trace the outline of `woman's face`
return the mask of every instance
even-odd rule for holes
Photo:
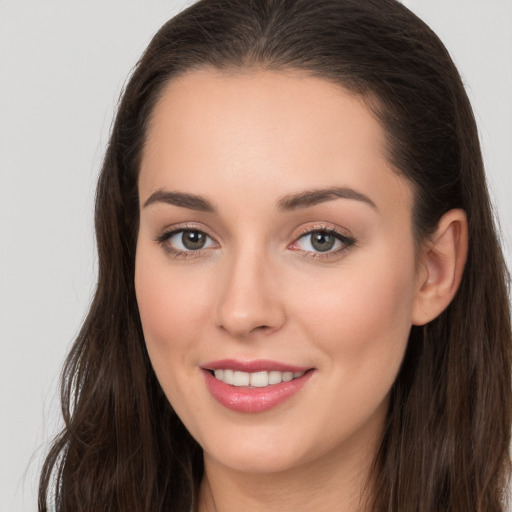
[[[151,361],[161,386],[183,423],[204,449],[206,462],[244,471],[274,472],[319,462],[329,469],[329,461],[353,461],[356,466],[373,452],[383,429],[389,393],[404,355],[420,281],[411,224],[412,187],[394,172],[386,159],[384,134],[361,100],[324,80],[297,74],[257,71],[229,74],[205,70],[189,72],[168,84],[152,115],[140,169],[140,227],[137,245],[135,285],[145,339]]]

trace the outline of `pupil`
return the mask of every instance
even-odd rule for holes
[[[198,231],[184,231],[182,235],[182,242],[184,246],[188,249],[193,250],[197,250],[202,248],[205,244],[206,238],[204,234]]]
[[[325,252],[333,248],[335,242],[335,238],[331,234],[323,232],[316,232],[311,235],[312,239],[312,244],[315,249],[320,252]]]

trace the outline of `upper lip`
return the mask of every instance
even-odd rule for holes
[[[208,362],[200,366],[204,369],[211,370],[224,369],[228,369],[236,371],[241,371],[251,373],[253,372],[266,371],[297,372],[304,372],[312,368],[311,367],[297,366],[275,361],[259,359],[248,361],[243,361],[232,359],[224,359]]]

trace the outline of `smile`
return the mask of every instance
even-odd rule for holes
[[[259,388],[266,387],[278,384],[282,382],[288,382],[303,376],[305,372],[293,372],[289,371],[283,372],[274,370],[270,371],[247,372],[243,371],[236,371],[229,369],[215,369],[214,374],[215,378],[229,385],[237,387],[252,387]]]
[[[256,413],[269,410],[287,401],[299,392],[317,371],[312,368],[293,366],[272,361],[257,360],[248,362],[244,362],[233,360],[223,360],[205,364],[202,369],[207,389],[215,400],[227,409],[242,413]]]

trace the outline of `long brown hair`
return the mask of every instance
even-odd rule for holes
[[[157,33],[137,65],[124,92],[112,131],[97,189],[95,222],[99,257],[99,273],[96,293],[86,320],[68,358],[62,376],[62,410],[66,427],[54,442],[44,465],[40,483],[39,510],[78,511],[191,511],[203,470],[201,449],[189,435],[162,392],[147,356],[134,291],[134,262],[138,220],[137,176],[148,120],[164,85],[176,75],[195,68],[238,69],[257,66],[270,70],[299,69],[341,85],[364,98],[387,134],[389,158],[395,168],[409,179],[415,192],[414,223],[418,242],[433,232],[441,216],[451,208],[464,208],[469,222],[469,253],[460,289],[449,307],[429,325],[412,328],[405,360],[392,390],[387,424],[374,465],[370,510],[377,512],[501,512],[510,473],[509,445],[512,421],[511,358],[512,351],[506,269],[494,226],[474,116],[459,75],[443,44],[423,22],[395,0],[201,0],[165,24]]]

